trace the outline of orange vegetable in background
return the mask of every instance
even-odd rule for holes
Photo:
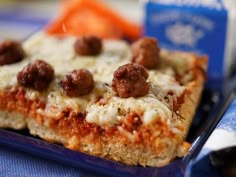
[[[66,0],[62,2],[62,8],[57,18],[52,21],[45,29],[47,33],[55,35],[72,35],[76,36],[92,34],[102,38],[127,38],[131,40],[134,40],[141,36],[141,28],[139,25],[129,21],[125,19],[118,14],[109,7],[103,3],[98,0]]]

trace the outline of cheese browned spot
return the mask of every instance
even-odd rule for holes
[[[17,79],[19,84],[26,87],[30,87],[35,89],[41,91],[45,90],[53,79],[54,75],[54,71],[53,67],[46,62],[42,60],[36,60],[30,63],[21,70],[17,75]]]
[[[79,55],[95,55],[99,54],[102,50],[102,43],[101,39],[95,36],[82,36],[78,38],[74,44],[74,48],[75,52]]]
[[[83,68],[79,70],[74,70],[69,73],[66,74],[63,79],[60,83],[63,89],[67,95],[73,97],[85,95],[90,93],[92,90],[94,86],[94,83],[93,76],[90,71],[84,68]]]
[[[140,64],[149,69],[153,69],[156,68],[159,62],[160,58],[160,50],[158,46],[158,43],[156,39],[151,37],[144,37],[134,42],[131,47],[132,53],[133,54],[132,61],[134,63]]]
[[[3,65],[5,65],[15,63],[20,61],[25,57],[25,53],[20,42],[12,40],[4,40],[0,45],[0,66]]]
[[[148,73],[145,68],[141,65],[135,64],[127,64],[120,66],[118,69],[114,71],[113,76],[114,76],[112,82],[112,88],[119,96],[123,98],[132,97],[138,97],[146,95],[149,91],[150,85],[149,87],[149,83],[147,83]]]

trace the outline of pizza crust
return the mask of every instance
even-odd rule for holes
[[[79,133],[69,138],[65,135],[61,135],[60,132],[53,131],[50,127],[43,125],[35,120],[34,119],[27,118],[27,126],[31,134],[39,137],[51,142],[62,144],[64,144],[67,148],[85,153],[96,156],[124,163],[130,165],[155,166],[163,166],[167,164],[176,157],[178,151],[180,151],[180,146],[177,141],[168,141],[167,145],[169,150],[164,153],[156,153],[153,149],[148,147],[141,143],[136,143],[127,139],[124,135],[120,134],[116,134],[116,136],[104,136],[96,134],[92,134],[87,136],[83,136]],[[183,144],[181,151],[185,154],[188,149]],[[159,139],[155,139],[153,143],[160,141]],[[162,138],[167,138],[166,136]]]
[[[185,99],[184,97],[185,102],[181,106],[179,109],[180,114],[183,119],[184,131],[183,131],[186,138],[187,135],[193,119],[197,108],[201,99],[201,94],[204,88],[204,84],[206,79],[205,76],[205,72],[207,65],[207,57],[205,56],[201,58],[197,58],[197,56],[195,55],[193,56],[195,57],[197,62],[196,66],[197,66],[195,70],[194,71],[196,76],[194,81],[188,83],[186,87],[188,94],[185,94]]]
[[[41,124],[36,121],[35,119],[31,118],[26,118],[27,128],[28,128],[31,135],[37,136],[42,138],[50,142],[52,142],[60,144],[64,144],[66,141],[65,137],[61,136],[56,132],[48,127]]]
[[[20,130],[26,128],[27,126],[26,121],[24,115],[20,114],[22,113],[14,112],[8,112],[0,110],[0,127],[3,128],[11,128],[16,130]]]

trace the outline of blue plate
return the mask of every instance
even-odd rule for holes
[[[203,93],[201,103],[199,107],[188,136],[187,140],[193,144],[189,154],[184,158],[175,160],[168,165],[163,167],[151,167],[129,166],[119,163],[97,157],[74,151],[64,148],[63,146],[51,143],[32,136],[25,130],[23,131],[15,131],[3,129],[0,129],[0,144],[37,155],[41,157],[58,161],[74,167],[84,168],[95,172],[103,175],[104,176],[116,177],[120,176],[125,177],[141,177],[145,176],[154,177],[158,176],[165,177],[182,177],[186,166],[191,159],[195,157],[201,148],[206,139],[209,135],[214,127],[215,123],[220,119],[222,112],[220,108],[222,108],[225,98],[221,92],[208,90],[206,89]],[[215,118],[217,113],[219,118],[215,119]]]

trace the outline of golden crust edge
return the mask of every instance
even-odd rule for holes
[[[185,100],[184,104],[182,104],[179,110],[180,112],[181,117],[183,117],[184,132],[184,136],[186,137],[190,128],[192,122],[197,108],[201,99],[203,88],[204,90],[204,84],[206,80],[206,70],[207,66],[208,58],[207,56],[203,56],[199,58],[197,55],[193,54],[192,55],[196,63],[195,66],[195,70],[196,78],[195,80],[191,82],[186,86],[187,92],[191,92],[186,94],[185,95],[184,100]],[[186,117],[189,117],[189,119],[186,119]]]

